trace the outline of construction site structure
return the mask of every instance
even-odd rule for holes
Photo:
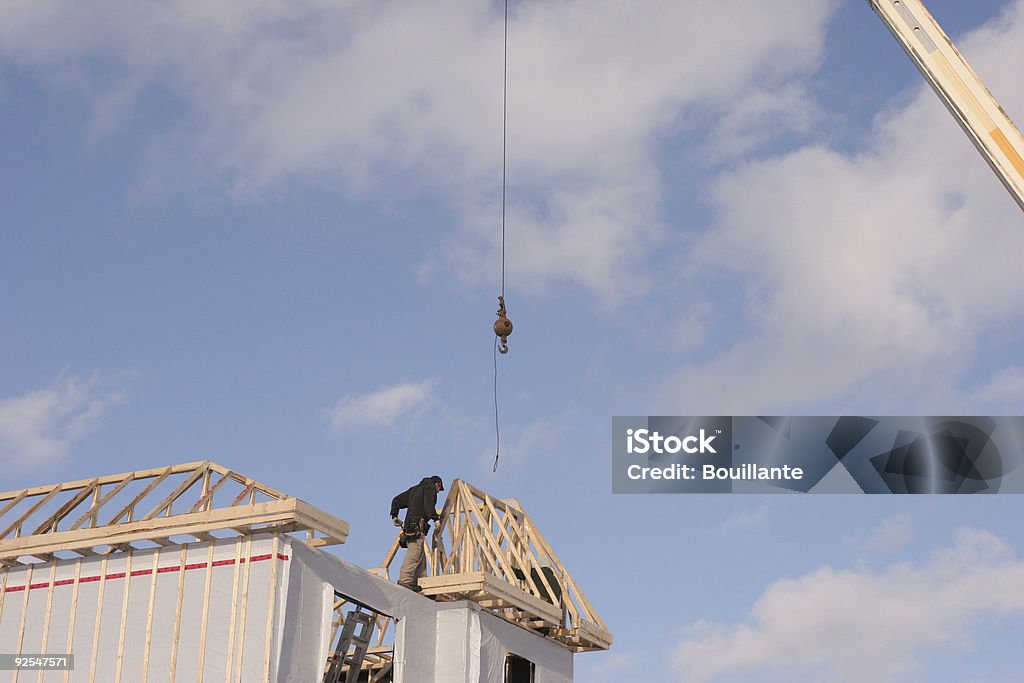
[[[498,500],[464,481],[455,480],[451,486],[434,532],[431,552],[427,556],[427,577],[418,581],[424,595],[446,600],[468,599],[514,623],[541,634],[576,652],[608,649],[613,641],[607,628],[529,516],[515,499]],[[383,562],[380,573],[387,578],[398,549],[397,536]]]
[[[209,681],[244,682],[571,683],[574,652],[609,649],[613,637],[521,506],[515,500],[498,500],[460,480],[453,481],[434,535],[421,595],[391,583],[387,576],[398,538],[381,567],[368,571],[321,549],[346,542],[348,524],[306,503],[214,463],[205,461],[0,493],[0,654],[72,654],[73,659],[57,670],[11,670],[10,681],[117,683]]]
[[[900,43],[937,94],[1021,208],[1024,209],[1024,137],[921,0],[867,0]]]

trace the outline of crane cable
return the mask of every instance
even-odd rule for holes
[[[498,298],[499,306],[497,313],[498,317],[493,326],[495,335],[493,351],[494,371],[494,396],[495,418],[496,450],[492,472],[496,472],[500,451],[500,438],[497,383],[498,376],[497,356],[499,352],[505,355],[508,351],[507,338],[512,330],[512,322],[507,318],[504,298],[505,290],[505,229],[506,207],[507,130],[508,42],[508,0],[505,0],[504,7],[503,77],[502,122],[502,164],[501,187],[501,293]]]

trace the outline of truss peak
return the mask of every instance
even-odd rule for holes
[[[497,499],[461,480],[455,480],[451,485],[432,539],[432,549],[428,556],[427,576],[419,581],[423,594],[441,600],[470,600],[498,615],[575,651],[608,650],[612,642],[612,635],[531,519],[515,499]],[[397,537],[381,567],[385,575],[397,551]]]
[[[0,493],[0,565],[29,564],[33,562],[94,555],[139,548],[164,546],[265,532],[304,533],[304,541],[315,547],[345,543],[349,525],[299,500],[210,461],[203,461]]]

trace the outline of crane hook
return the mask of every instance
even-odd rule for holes
[[[501,354],[507,354],[508,350],[507,337],[511,334],[513,327],[512,323],[507,317],[505,304],[503,295],[498,297],[499,305],[497,312],[498,317],[493,326],[494,333],[500,338],[498,349]]]

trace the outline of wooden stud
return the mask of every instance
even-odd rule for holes
[[[49,632],[56,577],[57,561],[55,560],[51,562],[51,568],[47,591],[47,600],[46,604],[41,645],[40,652],[44,654],[48,652],[47,646],[49,638]],[[41,683],[46,670],[40,669],[38,676],[38,683]]]
[[[6,588],[10,569],[4,566],[2,569],[2,578],[0,578],[0,623],[2,623],[2,619],[6,597]]]
[[[153,620],[156,595],[160,553],[160,548],[156,548],[152,553],[153,557],[153,565],[151,571],[150,592],[149,596],[145,635],[145,643],[143,653],[142,676],[142,683],[147,683],[148,678],[150,654],[152,639]]]
[[[131,579],[132,551],[129,550],[125,559],[124,582],[124,588],[119,632],[118,649],[117,653],[115,683],[120,683],[122,675],[128,609]]]
[[[245,638],[249,586],[251,573],[252,543],[251,536],[246,539],[246,547],[244,561],[244,568],[241,595],[237,598],[241,604],[239,621],[240,627],[238,634],[238,661],[234,681],[241,683],[241,674],[243,666]]]
[[[188,546],[181,544],[179,558],[175,619],[174,621],[171,652],[169,666],[169,683],[175,683],[178,654],[180,637],[181,617],[184,593],[184,584]]]
[[[235,639],[236,614],[238,598],[239,573],[241,554],[241,545],[242,541],[240,537],[235,544],[235,561],[233,567],[233,578],[231,607],[228,637],[228,644],[227,657],[225,667],[225,683],[232,683],[231,678],[233,667],[233,658]]]
[[[82,558],[78,558],[75,563],[75,572],[72,593],[71,608],[66,645],[63,652],[70,653],[74,652],[74,634],[77,617],[78,600],[80,589]],[[67,669],[64,675],[64,683],[68,683],[70,679],[71,670]]]
[[[24,637],[25,627],[28,611],[28,607],[29,597],[31,592],[30,588],[33,571],[35,564],[30,564],[27,569],[25,583],[23,602],[17,641],[17,645],[14,649],[14,653],[21,653]],[[17,683],[19,670],[15,669],[12,674],[12,683]]]
[[[268,610],[265,634],[265,644],[263,674],[265,681],[270,681],[271,667],[271,654],[274,649],[273,644],[275,637],[274,626],[276,619],[276,612],[277,579],[280,547],[280,535],[275,535],[273,539],[268,592]]]
[[[198,662],[197,683],[202,683],[204,674],[204,670],[207,630],[210,602],[215,543],[211,542],[208,547],[205,582],[203,601],[203,609],[200,626],[200,632]]]
[[[104,557],[101,562],[100,578],[98,590],[96,613],[90,666],[89,683],[95,683],[95,675],[97,664],[100,639],[100,632],[102,612],[106,581],[108,558]]]

